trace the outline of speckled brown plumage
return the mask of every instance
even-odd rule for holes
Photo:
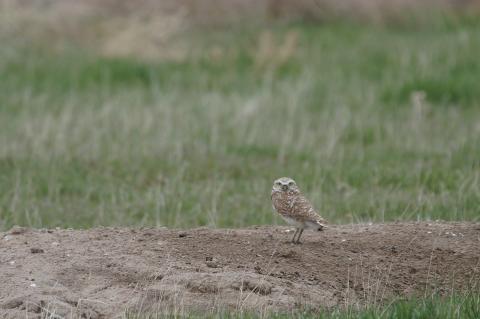
[[[274,209],[275,209],[286,222],[296,227],[297,229],[292,242],[298,243],[303,230],[306,228],[318,230],[323,230],[326,222],[322,217],[320,217],[311,204],[300,191],[294,180],[290,178],[285,177],[275,180],[272,190],[271,196]],[[297,240],[295,242],[295,235],[299,232]]]

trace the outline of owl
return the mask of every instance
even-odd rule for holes
[[[296,230],[292,239],[292,243],[299,244],[300,242],[300,238],[305,228],[320,231],[325,228],[326,220],[319,216],[311,204],[300,191],[296,183],[293,179],[287,177],[283,177],[274,181],[271,193],[271,197],[274,210],[289,224],[295,226]]]

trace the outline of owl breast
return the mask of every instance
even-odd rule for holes
[[[272,203],[275,210],[281,215],[291,215],[293,208],[293,202],[294,198],[287,193],[285,192],[273,192],[272,195]]]

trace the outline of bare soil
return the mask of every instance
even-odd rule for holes
[[[293,233],[289,228],[264,226],[245,229],[207,229],[173,230],[162,228],[99,228],[87,230],[44,229],[38,230],[16,227],[0,235],[0,318],[46,317],[55,314],[60,317],[107,318],[155,312],[167,313],[234,311],[292,311],[303,308],[314,310],[338,306],[376,304],[395,298],[435,291],[444,294],[469,288],[480,280],[480,223],[422,223],[367,224],[332,226],[322,232],[304,232],[302,245],[293,245],[288,242]]]

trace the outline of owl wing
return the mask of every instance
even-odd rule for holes
[[[308,221],[316,223],[322,226],[328,222],[320,216],[316,211],[311,203],[304,196],[300,194],[296,198],[293,204],[293,214],[303,221]]]

